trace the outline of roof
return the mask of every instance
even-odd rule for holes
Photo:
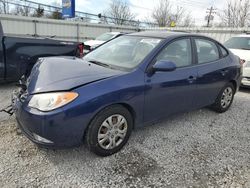
[[[170,36],[177,35],[189,35],[188,33],[182,32],[177,32],[161,31],[144,31],[142,32],[138,32],[130,34],[128,35],[137,36],[151,37],[160,38],[166,38]]]

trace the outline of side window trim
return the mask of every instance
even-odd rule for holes
[[[228,50],[223,46],[219,43],[217,41],[216,44],[220,54],[220,59],[227,57],[229,54]],[[226,51],[226,55],[223,55],[221,48],[225,50]]]
[[[216,42],[216,45],[219,52],[219,59],[222,59],[223,57],[223,55],[219,44]]]
[[[198,65],[198,58],[197,47],[195,43],[195,38],[197,38],[193,36],[189,39],[191,39],[192,51],[192,55],[193,59],[192,57],[193,61],[193,65]]]

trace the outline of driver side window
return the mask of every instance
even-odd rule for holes
[[[161,60],[170,61],[176,64],[176,67],[181,67],[188,66],[192,64],[192,56],[191,43],[190,39],[181,39],[171,43],[164,48],[156,58],[157,61]]]

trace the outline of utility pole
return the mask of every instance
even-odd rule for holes
[[[210,25],[210,21],[214,19],[214,18],[213,14],[217,12],[214,11],[217,10],[212,7],[214,6],[211,6],[211,7],[207,9],[206,13],[208,13],[208,15],[206,17],[207,23],[207,27],[211,26]]]

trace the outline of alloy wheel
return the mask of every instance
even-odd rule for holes
[[[221,104],[222,108],[226,108],[230,105],[233,98],[233,89],[231,87],[227,87],[224,91],[221,98]]]
[[[98,134],[98,143],[100,146],[102,148],[107,150],[108,149],[113,149],[118,146],[122,143],[127,133],[128,126],[127,121],[124,116],[123,116],[119,114],[109,116],[107,119],[104,120],[99,129]]]

